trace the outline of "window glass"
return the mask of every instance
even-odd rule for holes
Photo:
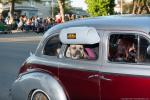
[[[125,34],[126,35],[122,34],[112,34],[109,39],[109,47],[108,56],[108,60],[114,62],[126,62],[133,63],[137,62],[137,42],[138,40],[137,35]]]
[[[97,44],[82,45],[78,44],[74,45],[68,45],[66,49],[65,55],[68,59],[69,58],[76,60],[78,59],[83,60],[94,60],[98,59],[99,51],[99,43],[95,43]]]
[[[147,48],[150,43],[149,42],[147,39],[141,36],[140,37],[140,43],[139,48],[140,52],[139,53],[139,62],[144,63],[145,62],[146,63],[150,62],[150,55],[147,54]]]
[[[57,56],[60,50],[62,44],[59,39],[59,38],[58,34],[57,36],[53,36],[53,37],[49,39],[44,48],[44,55],[55,56]]]

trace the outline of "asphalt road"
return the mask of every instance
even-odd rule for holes
[[[11,98],[9,94],[9,90],[11,87],[11,86],[17,75],[17,73],[22,64],[26,58],[30,55],[30,51],[34,53],[34,51],[35,51],[40,39],[41,39],[41,35],[31,34],[22,34],[16,35],[18,34],[6,35],[1,35],[0,33],[0,100],[11,100]]]

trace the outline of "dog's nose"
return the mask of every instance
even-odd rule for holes
[[[80,55],[81,53],[78,49],[76,52],[76,55]]]

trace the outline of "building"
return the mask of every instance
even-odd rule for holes
[[[25,1],[20,4],[15,3],[15,13],[19,15],[25,15],[30,18],[30,17],[34,16],[45,17],[49,16],[53,16],[53,12],[52,14],[53,10],[52,12],[54,6],[56,5],[56,0],[42,0],[40,3],[36,2],[32,1],[34,0],[30,0],[30,2],[27,2]],[[2,14],[4,11],[7,12],[7,15],[9,15],[9,5],[3,5],[1,2],[0,7],[0,13]],[[6,13],[4,14],[6,15]]]
[[[89,16],[89,15],[86,11],[79,7],[73,7],[72,9],[72,13],[78,16]]]

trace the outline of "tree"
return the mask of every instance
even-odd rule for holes
[[[132,13],[135,14],[139,14],[146,13],[150,14],[150,1],[148,0],[133,0],[133,8]]]
[[[123,13],[126,14],[131,14],[132,12],[133,6],[132,2],[128,2],[128,3],[123,4]]]
[[[69,0],[65,0],[64,9],[64,13],[67,14],[72,14],[72,11],[70,11],[74,8],[71,6],[71,1]]]
[[[116,0],[85,0],[85,1],[88,6],[88,10],[87,8],[88,13],[92,16],[103,16],[110,15],[114,14],[114,8],[115,4],[114,1]]]
[[[62,22],[65,22],[64,17],[64,4],[65,0],[57,0],[58,2],[60,13],[60,14],[62,18]]]
[[[132,12],[133,5],[132,2],[127,2],[127,0],[118,0],[118,4],[120,5],[120,8],[122,4],[122,13],[125,14],[131,14]],[[122,3],[121,4],[121,2],[122,2]]]
[[[64,15],[64,13],[72,13],[71,10],[72,9],[71,5],[71,1],[69,0],[57,0],[59,8],[59,11],[62,18],[62,22],[65,22]]]
[[[10,6],[10,11],[9,9],[10,15],[10,23],[13,23],[14,17],[14,13],[15,3],[21,3],[25,1],[31,1],[29,0],[0,0],[0,3],[9,4]],[[38,2],[42,1],[40,0],[34,0],[32,1]]]

